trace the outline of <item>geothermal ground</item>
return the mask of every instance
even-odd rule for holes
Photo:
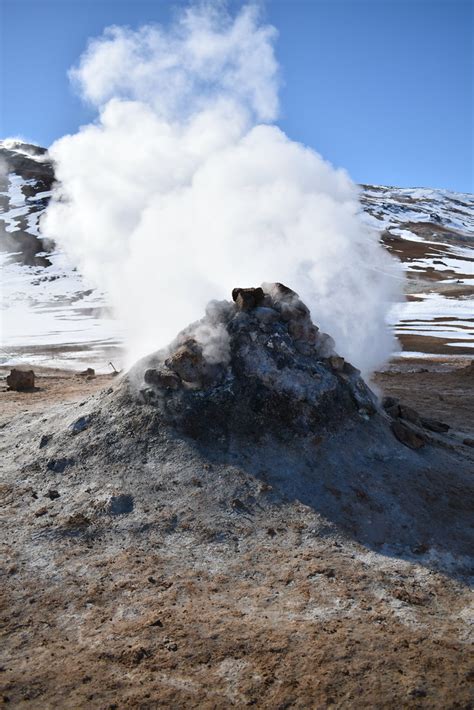
[[[105,481],[87,471],[60,474],[44,469],[34,477],[21,472],[24,462],[38,446],[51,421],[88,408],[94,394],[119,386],[116,379],[105,375],[89,381],[67,372],[42,370],[34,393],[1,392],[3,547],[1,684],[3,701],[13,707],[51,708],[200,707],[414,707],[469,708],[472,702],[472,596],[467,578],[448,549],[436,554],[423,539],[414,539],[410,554],[395,556],[360,544],[318,517],[312,508],[296,500],[268,506],[271,487],[262,480],[249,481],[239,467],[225,474],[235,478],[235,492],[222,492],[221,513],[230,523],[216,531],[213,520],[194,522],[195,511],[222,480],[222,471],[210,462],[198,459],[186,479],[167,475],[166,463],[144,497],[133,471],[123,470]],[[474,402],[472,382],[463,372],[464,363],[404,363],[377,377],[377,385],[427,415],[441,417],[466,435],[474,436],[472,413]],[[373,502],[363,494],[363,470],[360,481],[354,481],[353,500],[370,514]],[[468,504],[463,489],[448,493],[453,510]],[[117,508],[130,511],[119,516],[106,508],[115,497]],[[101,505],[105,508],[99,530],[94,522]],[[250,511],[238,505],[250,496],[254,501]],[[143,461],[141,475],[148,478],[147,463]],[[454,471],[445,470],[447,487]],[[337,502],[339,490],[329,491]]]
[[[282,305],[266,296],[264,304],[221,304],[210,312],[230,335],[230,361],[209,369],[189,328],[166,353],[158,353],[138,364],[129,375],[88,377],[44,369],[31,392],[0,391],[1,408],[4,582],[2,604],[3,638],[1,676],[3,700],[15,707],[55,708],[256,707],[414,707],[469,708],[472,701],[472,606],[473,420],[472,368],[464,360],[402,362],[377,375],[377,386],[393,398],[380,407],[350,365],[331,353],[327,338],[316,331],[299,303]]]
[[[0,699],[11,707],[27,708],[286,707],[472,708],[472,548],[474,435],[472,198],[439,191],[364,187],[362,199],[368,222],[380,226],[386,247],[401,257],[408,271],[407,302],[395,306],[392,316],[405,351],[374,376],[374,389],[402,403],[375,404],[351,367],[321,350],[321,341],[306,323],[296,348],[279,311],[233,316],[225,326],[233,331],[233,369],[200,373],[189,388],[182,367],[196,366],[196,350],[179,341],[168,362],[159,354],[134,369],[133,378],[103,373],[91,378],[63,368],[97,366],[105,373],[120,362],[120,331],[104,308],[103,296],[87,287],[61,254],[42,241],[36,223],[49,198],[53,172],[30,148],[1,150],[11,170],[3,179],[2,263],[4,276],[3,365],[0,371],[0,418],[2,541]],[[246,342],[256,348],[256,361],[273,352],[277,367],[254,372],[259,387],[245,390],[246,359],[238,353]],[[36,389],[26,392],[9,391],[5,381],[11,365],[34,366]],[[237,394],[253,407],[248,419],[234,409]],[[274,435],[285,416],[292,445]],[[313,428],[320,411],[331,424]]]

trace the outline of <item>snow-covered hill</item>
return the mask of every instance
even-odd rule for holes
[[[107,371],[109,359],[117,360],[120,355],[120,328],[110,314],[103,294],[90,287],[64,255],[51,244],[41,238],[39,222],[51,195],[54,172],[44,149],[15,141],[0,141],[0,264],[2,273],[0,363],[12,364],[24,361],[62,367],[94,364]]]
[[[406,270],[406,301],[392,308],[392,318],[405,352],[444,353],[474,353],[474,250],[474,195],[419,188],[407,189],[364,185],[361,200],[364,210],[364,221],[381,231],[381,238],[386,247],[403,262]]]
[[[112,318],[103,295],[86,283],[62,253],[42,239],[38,223],[51,195],[54,172],[45,149],[18,141],[0,141],[0,261],[2,272],[0,362],[7,364],[24,360],[59,366],[92,364],[106,370],[109,359],[117,359],[121,341],[120,326]],[[361,196],[363,221],[380,231],[383,244],[404,263],[407,275],[405,303],[394,304],[391,317],[405,353],[474,354],[474,196],[441,190],[399,188],[363,185]]]

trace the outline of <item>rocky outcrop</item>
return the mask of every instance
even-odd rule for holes
[[[414,449],[418,449],[424,446],[430,438],[429,432],[439,434],[446,434],[450,429],[449,425],[433,418],[421,417],[417,411],[410,407],[400,402],[397,398],[391,397],[384,397],[381,404],[391,420],[391,430],[399,441],[410,448]]]
[[[41,237],[38,228],[39,220],[48,203],[55,177],[53,165],[44,148],[19,141],[0,141],[0,174],[0,247],[2,251],[9,252],[12,259],[29,266],[47,267],[52,263],[43,253],[51,250],[52,244]],[[9,216],[6,223],[2,214]]]

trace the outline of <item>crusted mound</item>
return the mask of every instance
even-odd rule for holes
[[[366,420],[378,412],[376,398],[353,366],[335,353],[333,339],[312,323],[309,311],[294,291],[278,283],[257,288],[233,289],[233,302],[212,302],[207,308],[205,317],[182,332],[168,350],[157,353],[139,362],[129,374],[129,381],[137,384],[143,401],[156,407],[166,421],[194,438],[212,440],[242,436],[262,437],[271,433],[280,439],[337,430],[349,420]]]
[[[126,504],[131,536],[159,523],[150,502],[167,508],[173,531],[178,523],[199,537],[203,529],[213,539],[233,538],[236,511],[249,516],[286,516],[285,506],[302,504],[314,519],[314,530],[344,534],[375,549],[403,556],[423,549],[427,555],[426,564],[434,564],[446,552],[457,557],[456,565],[463,570],[472,547],[472,451],[440,422],[420,418],[415,411],[391,398],[380,404],[356,369],[335,353],[332,339],[318,330],[297,294],[278,283],[255,289],[234,289],[232,302],[211,303],[204,318],[183,331],[170,347],[142,360],[109,389],[81,403],[65,407],[41,424],[39,447],[33,440],[24,447],[22,472],[35,485],[46,476],[51,490],[70,487],[71,513],[57,535],[82,534],[83,525],[101,535],[107,526],[104,515]],[[81,498],[79,485],[94,496],[94,503],[77,518],[72,502]]]

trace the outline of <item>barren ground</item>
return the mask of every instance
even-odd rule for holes
[[[449,559],[443,560],[445,575],[424,559],[422,547],[413,550],[413,559],[400,559],[373,552],[346,538],[315,532],[308,507],[296,502],[273,512],[273,517],[235,513],[235,534],[230,546],[206,537],[206,529],[192,536],[185,523],[177,525],[172,511],[160,508],[160,491],[148,507],[156,510],[156,523],[131,537],[123,535],[119,516],[110,520],[110,530],[100,538],[89,534],[81,512],[68,518],[70,534],[55,537],[64,512],[61,484],[53,483],[60,497],[50,499],[51,481],[45,472],[43,484],[32,490],[21,474],[21,450],[26,437],[40,438],[38,425],[58,403],[84,401],[91,394],[114,383],[112,376],[101,376],[89,381],[68,373],[43,370],[37,379],[38,391],[24,394],[9,392],[0,384],[0,425],[2,464],[2,528],[4,532],[1,598],[1,696],[6,706],[22,708],[221,708],[254,706],[264,708],[392,708],[405,707],[472,708],[474,676],[471,651],[472,596],[466,578],[449,574]],[[474,387],[462,360],[430,363],[420,360],[397,363],[376,378],[376,384],[426,415],[442,419],[467,436],[474,433]],[[210,471],[196,469],[195,496],[202,495],[203,482]]]

